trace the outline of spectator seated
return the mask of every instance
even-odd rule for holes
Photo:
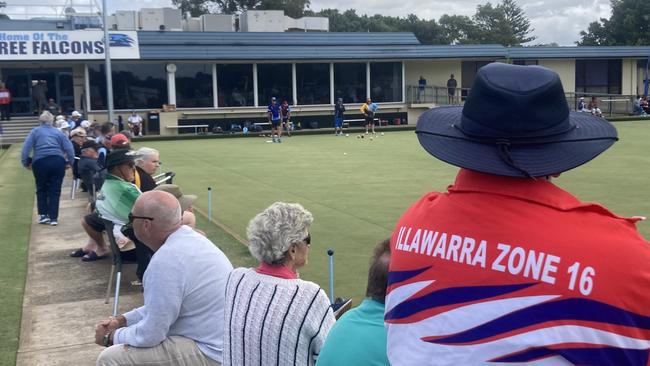
[[[387,337],[384,322],[385,301],[388,273],[388,267],[390,260],[390,242],[387,238],[376,246],[370,264],[366,294],[367,298],[357,307],[345,313],[334,325],[326,339],[317,361],[318,366],[333,366],[344,365],[369,366],[390,365],[386,353],[386,347]]]
[[[311,240],[308,230],[314,217],[300,205],[276,202],[250,221],[247,231],[250,253],[261,262],[258,268],[239,268],[234,270],[229,278],[226,290],[226,314],[227,324],[224,336],[224,366],[249,364],[254,365],[293,365],[298,366],[313,365],[325,339],[335,320],[328,298],[318,285],[298,278],[297,270],[306,264]]]

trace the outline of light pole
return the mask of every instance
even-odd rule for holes
[[[111,69],[110,50],[110,38],[108,30],[107,0],[102,0],[103,25],[104,37],[105,59],[105,66],[107,97],[107,103],[108,121],[112,123],[114,122],[113,99],[112,73]]]

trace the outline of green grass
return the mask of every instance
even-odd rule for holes
[[[19,164],[21,145],[14,145],[0,156],[0,232],[2,236],[0,248],[2,255],[0,255],[0,290],[2,294],[0,298],[0,365],[11,365],[15,364],[19,338],[23,296],[27,266],[27,257],[34,199],[33,176]]]
[[[432,190],[444,190],[454,179],[457,169],[432,158],[420,147],[414,133],[410,132],[391,132],[371,140],[327,135],[301,136],[284,139],[282,144],[266,143],[267,138],[258,138],[150,142],[146,145],[159,149],[165,170],[177,172],[176,182],[187,193],[200,195],[196,206],[207,212],[207,187],[213,187],[213,212],[216,219],[244,238],[247,222],[274,201],[299,202],[314,214],[315,221],[311,231],[312,241],[309,263],[301,272],[301,277],[318,283],[328,290],[328,265],[326,248],[335,248],[334,264],[337,295],[352,296],[357,304],[363,296],[369,256],[374,245],[390,235],[396,221],[404,210],[421,195]],[[582,199],[600,201],[621,216],[650,215],[650,202],[647,198],[647,185],[650,180],[650,150],[646,147],[650,137],[650,122],[627,122],[616,124],[622,140],[601,157],[574,171],[562,175],[556,182]],[[209,228],[211,236],[236,265],[254,265],[246,249],[223,232],[213,234]],[[650,226],[643,221],[638,227],[646,237],[650,237]],[[202,229],[210,226],[204,221],[199,223]]]

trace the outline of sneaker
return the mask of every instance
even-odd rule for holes
[[[46,215],[39,215],[38,223],[41,224],[46,224],[50,223],[50,220],[48,216]]]
[[[282,142],[280,138],[278,138],[277,142],[280,143]]]
[[[52,220],[49,222],[50,226],[57,226],[58,224],[57,220]]]

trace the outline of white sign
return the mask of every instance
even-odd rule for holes
[[[85,60],[104,59],[104,47],[103,31],[97,30],[82,30],[78,31],[22,31],[0,32],[0,61],[9,60]],[[111,59],[140,59],[137,31],[110,31],[109,35],[110,39],[110,53]]]

